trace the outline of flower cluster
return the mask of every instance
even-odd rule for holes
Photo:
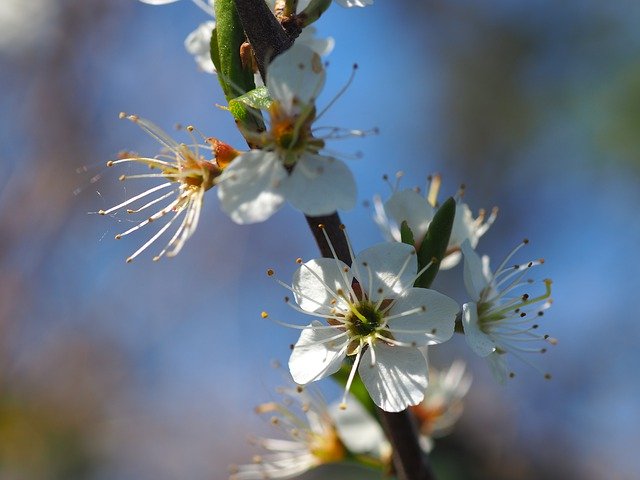
[[[447,371],[430,370],[427,353],[431,346],[448,341],[457,332],[463,333],[470,348],[487,361],[500,384],[513,375],[505,360],[512,356],[529,363],[527,353],[542,353],[557,340],[538,331],[540,318],[551,305],[551,281],[546,279],[536,295],[528,290],[536,285],[527,276],[531,269],[544,263],[541,259],[514,265],[508,263],[526,241],[514,249],[494,272],[489,267],[489,257],[476,254],[479,241],[496,219],[497,209],[475,215],[462,199],[464,190],[439,204],[440,175],[431,176],[425,194],[416,189],[399,190],[396,183],[389,199],[374,198],[375,219],[387,240],[355,253],[336,212],[353,208],[357,199],[356,182],[347,164],[326,148],[327,140],[364,135],[363,131],[317,127],[327,108],[318,110],[317,103],[326,82],[327,68],[321,57],[333,50],[333,38],[317,39],[312,24],[332,3],[328,0],[267,0],[261,11],[270,16],[267,22],[255,21],[240,2],[193,0],[210,18],[186,38],[185,45],[203,71],[217,73],[232,115],[248,147],[240,150],[187,126],[190,143],[179,143],[149,121],[134,115],[120,114],[140,127],[163,146],[159,154],[149,157],[126,153],[107,166],[147,167],[144,173],[122,174],[119,179],[158,182],[99,214],[119,218],[143,215],[115,238],[129,236],[153,223],[161,225],[126,261],[132,261],[165,235],[169,238],[153,260],[177,255],[197,228],[206,192],[215,188],[221,209],[238,225],[266,221],[287,202],[306,216],[325,258],[299,260],[291,282],[277,281],[293,295],[285,300],[296,313],[308,316],[300,323],[276,322],[301,331],[292,347],[287,367],[295,384],[278,390],[284,399],[262,404],[256,410],[282,432],[286,439],[254,438],[252,442],[266,451],[250,464],[232,466],[231,480],[290,479],[321,465],[353,461],[390,472],[392,446],[371,411],[389,419],[385,412],[412,412],[420,428],[422,450],[429,452],[434,438],[448,433],[463,413],[462,403],[472,381],[463,362],[455,361]],[[453,269],[464,258],[463,279],[470,300],[462,305],[431,287],[439,269]],[[329,406],[311,384],[332,375],[345,388],[340,402]],[[273,34],[275,46],[263,46],[250,27]],[[373,4],[373,0],[335,0],[344,7],[363,7]],[[253,83],[249,66],[259,59],[261,76]],[[214,12],[231,19],[215,30]],[[150,5],[166,5],[179,0],[139,0]],[[321,216],[330,228],[315,223]]]

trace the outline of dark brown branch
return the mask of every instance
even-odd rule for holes
[[[248,39],[253,49],[260,73],[262,78],[266,80],[266,65],[276,56],[285,51],[293,44],[293,40],[286,32],[275,17],[267,5],[264,0],[235,0],[236,9],[241,22]]]

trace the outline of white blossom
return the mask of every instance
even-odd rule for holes
[[[130,262],[157,240],[174,225],[178,225],[167,244],[153,259],[158,261],[163,255],[176,256],[197,228],[205,192],[214,186],[221,172],[223,164],[212,158],[204,157],[207,153],[213,157],[217,141],[213,139],[207,139],[208,144],[199,145],[194,141],[194,145],[190,146],[175,141],[154,124],[135,115],[123,114],[119,115],[137,124],[163,146],[163,152],[153,157],[147,157],[125,154],[120,158],[106,163],[109,167],[130,163],[142,165],[158,172],[124,175],[119,177],[122,182],[134,179],[158,179],[160,183],[106,210],[100,210],[98,214],[114,216],[120,213],[145,215],[147,210],[159,204],[164,206],[125,231],[116,235],[116,240],[129,235],[150,224],[165,221],[164,225],[147,241],[126,260]],[[191,133],[193,126],[186,129]]]
[[[329,214],[339,209],[351,209],[356,203],[356,185],[352,174],[344,162],[321,152],[326,140],[342,133],[334,129],[325,138],[314,135],[313,123],[317,119],[315,101],[324,86],[325,72],[320,56],[306,45],[295,44],[289,50],[279,56],[268,66],[267,87],[272,102],[269,108],[270,120],[268,130],[262,133],[244,132],[250,140],[261,147],[240,155],[222,176],[218,193],[223,210],[237,223],[243,224],[264,221],[279,209],[286,200],[306,215],[315,216]],[[353,132],[359,136],[363,132]]]
[[[411,246],[400,243],[384,243],[366,249],[353,259],[352,268],[336,258],[320,258],[303,263],[295,273],[291,287],[297,306],[291,305],[298,311],[323,320],[314,320],[304,327],[290,357],[289,366],[293,379],[300,384],[307,384],[335,373],[348,355],[354,359],[345,390],[345,399],[357,370],[375,404],[386,411],[397,412],[422,401],[428,382],[427,360],[420,347],[447,341],[453,334],[455,316],[459,309],[457,303],[449,297],[432,290],[412,287],[418,275],[415,250]]]
[[[297,386],[278,389],[283,398],[282,402],[271,402],[263,404],[256,408],[256,412],[262,415],[269,415],[271,424],[282,432],[285,439],[255,438],[251,441],[268,452],[255,456],[252,464],[232,466],[230,480],[286,479],[295,477],[309,470],[324,464],[340,462],[352,455],[363,455],[379,463],[387,460],[390,454],[390,447],[380,426],[358,402],[354,401],[348,412],[328,406],[318,390]]]
[[[537,334],[539,319],[551,305],[551,280],[544,279],[545,292],[534,297],[522,291],[534,282],[525,278],[530,268],[544,263],[542,259],[514,265],[507,264],[518,250],[527,243],[526,239],[514,249],[492,274],[489,265],[489,257],[483,255],[481,259],[466,240],[461,246],[464,257],[464,280],[467,291],[473,301],[463,304],[462,319],[466,341],[475,353],[487,359],[495,378],[501,383],[515,374],[509,371],[504,357],[508,353],[528,363],[532,364],[521,354],[546,352],[546,347],[530,347],[525,344],[543,342],[555,344],[556,340],[548,335]]]
[[[401,242],[400,225],[406,221],[414,236],[416,249],[418,249],[437,210],[438,203],[437,199],[441,180],[439,175],[434,175],[430,180],[430,185],[426,197],[413,189],[395,190],[389,199],[383,203],[379,197],[374,198],[375,213],[374,218],[387,240]],[[480,238],[492,225],[497,215],[497,208],[493,209],[487,218],[483,209],[475,219],[467,203],[462,203],[459,195],[457,200],[455,217],[449,242],[445,257],[441,262],[440,269],[450,269],[457,265],[461,260],[460,246],[466,239],[474,249]]]
[[[447,370],[439,370],[431,369],[430,374],[430,381],[426,391],[424,400],[419,404],[413,407],[412,410],[419,424],[421,445],[426,452],[430,451],[433,446],[433,439],[448,434],[463,412],[463,400],[470,387],[472,379],[470,374],[465,371],[466,368],[464,362],[457,360]]]

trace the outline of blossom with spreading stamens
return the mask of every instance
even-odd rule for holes
[[[347,412],[339,412],[328,406],[319,392],[315,389],[297,386],[278,389],[283,398],[282,402],[268,402],[257,407],[256,412],[262,415],[270,415],[271,424],[282,431],[288,439],[257,438],[251,439],[253,443],[265,449],[269,453],[255,456],[252,464],[232,466],[230,480],[286,479],[295,477],[309,470],[324,464],[340,462],[350,457],[362,455],[372,463],[382,464],[388,460],[390,448],[379,425],[363,407],[356,405]]]
[[[466,372],[464,362],[457,360],[447,370],[431,370],[430,375],[430,382],[425,394],[424,400],[419,404],[411,408],[418,422],[420,433],[420,444],[425,451],[429,452],[433,446],[433,439],[448,434],[463,412],[463,400],[471,385],[471,375]]]
[[[347,356],[354,360],[346,386],[344,402],[357,370],[374,403],[387,412],[397,412],[422,401],[428,382],[427,360],[420,347],[446,341],[453,335],[455,316],[460,308],[454,300],[433,290],[412,287],[421,272],[417,272],[417,259],[414,247],[400,243],[382,243],[366,249],[353,258],[352,268],[336,258],[321,258],[302,263],[295,273],[291,287],[284,285],[293,292],[297,306],[290,304],[296,310],[325,321],[314,320],[307,326],[297,326],[302,332],[290,355],[289,366],[293,379],[303,385],[324,378],[338,371]]]
[[[437,199],[441,182],[440,175],[430,176],[430,183],[426,197],[413,189],[397,190],[397,184],[393,186],[394,192],[388,200],[383,203],[380,197],[375,196],[374,201],[375,212],[374,219],[388,240],[401,242],[400,225],[406,221],[414,236],[416,249],[419,250],[420,245],[437,210],[438,203]],[[440,269],[450,269],[457,265],[461,260],[460,246],[466,239],[474,249],[480,238],[492,225],[497,215],[497,208],[493,208],[491,213],[487,218],[484,210],[480,210],[478,217],[474,217],[468,205],[460,201],[462,191],[457,196],[458,200],[451,234],[445,257],[440,264]]]
[[[196,143],[192,146],[176,142],[154,124],[137,116],[121,113],[119,118],[126,118],[138,125],[164,147],[164,152],[154,157],[131,156],[107,162],[108,167],[128,163],[141,164],[159,172],[119,176],[121,181],[145,178],[159,179],[163,182],[108,209],[98,211],[102,215],[114,215],[121,210],[129,214],[138,214],[164,201],[168,202],[162,208],[127,230],[119,234],[114,238],[119,239],[134,232],[147,225],[169,216],[169,220],[145,243],[128,258],[127,263],[131,261],[151,245],[182,217],[176,230],[164,248],[154,258],[154,262],[164,256],[176,256],[196,229],[198,222],[205,192],[215,185],[225,166],[236,156],[237,152],[227,145],[212,138],[206,139],[207,145],[200,145]],[[215,158],[207,159],[202,155],[207,152]],[[189,132],[193,132],[193,127],[186,127]]]
[[[466,341],[475,353],[487,359],[494,377],[503,384],[508,376],[513,377],[513,372],[509,372],[505,357],[508,353],[535,367],[522,354],[547,352],[545,347],[530,347],[523,344],[546,342],[553,345],[558,341],[548,335],[541,335],[536,332],[539,327],[537,321],[551,305],[551,280],[544,279],[545,291],[534,298],[527,293],[522,293],[522,289],[531,285],[533,281],[524,279],[530,268],[545,263],[542,259],[509,266],[507,264],[514,254],[529,241],[524,240],[508,255],[495,272],[491,273],[488,256],[479,257],[467,240],[461,246],[464,257],[464,282],[467,290],[473,301],[463,305],[462,320]],[[549,374],[545,374],[545,378],[550,378]]]
[[[356,203],[356,185],[352,174],[344,162],[321,153],[327,139],[344,134],[341,130],[334,129],[325,137],[316,136],[312,127],[317,118],[315,101],[325,83],[325,71],[319,55],[306,45],[294,44],[290,49],[275,58],[268,67],[267,88],[271,102],[268,110],[270,118],[268,130],[264,132],[245,132],[245,136],[260,147],[240,155],[222,176],[218,193],[223,210],[237,223],[244,224],[264,221],[276,212],[286,200],[306,215],[315,216],[330,214],[339,209],[351,209]],[[348,134],[362,135],[359,131]]]

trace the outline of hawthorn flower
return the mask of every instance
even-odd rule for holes
[[[401,241],[400,228],[402,222],[406,221],[413,234],[418,250],[439,205],[437,200],[441,179],[438,174],[430,178],[430,183],[426,198],[414,189],[395,190],[391,197],[383,204],[379,196],[374,199],[375,212],[374,219],[381,229],[386,238],[391,241]],[[480,210],[478,217],[474,217],[468,205],[458,200],[456,207],[456,212],[446,255],[441,264],[439,269],[450,269],[457,265],[461,260],[460,246],[467,239],[470,243],[471,247],[475,248],[480,238],[492,225],[497,215],[497,208],[494,208],[487,219],[485,210]]]
[[[467,393],[471,384],[471,375],[465,372],[465,364],[461,361],[455,361],[447,370],[430,370],[430,382],[423,401],[411,409],[418,421],[421,436],[420,441],[422,448],[428,452],[433,448],[433,439],[448,434],[463,412],[463,399]]]
[[[356,203],[356,188],[353,176],[345,163],[335,158],[320,153],[324,146],[326,138],[315,137],[312,126],[316,118],[315,100],[322,89],[325,81],[325,71],[319,55],[306,45],[296,44],[275,59],[268,67],[267,88],[271,101],[269,109],[270,122],[268,131],[260,133],[244,132],[260,148],[241,154],[223,174],[218,192],[223,210],[237,223],[243,224],[264,221],[277,211],[286,200],[306,215],[318,216],[332,213],[339,209],[351,209]],[[329,135],[335,135],[337,131],[333,130]]]
[[[346,397],[357,370],[374,403],[386,411],[397,412],[422,401],[428,382],[427,359],[419,347],[444,342],[452,337],[454,329],[454,320],[459,308],[454,300],[433,290],[412,287],[421,272],[417,272],[417,257],[412,246],[400,243],[383,243],[366,249],[354,258],[352,268],[336,258],[321,258],[302,263],[294,275],[291,287],[297,306],[291,305],[298,311],[323,320],[314,320],[303,328],[300,337],[294,346],[289,361],[289,368],[294,381],[303,385],[327,377],[338,370],[347,356],[354,360],[346,386],[342,405],[346,408]]]
[[[354,7],[365,7],[373,4],[373,0],[334,0],[343,7],[349,8]],[[311,0],[299,0],[297,11],[302,12],[310,4]]]
[[[462,320],[466,341],[475,353],[487,359],[494,377],[502,384],[508,376],[513,377],[513,373],[509,372],[505,357],[508,353],[530,364],[522,354],[527,353],[546,353],[546,347],[528,347],[523,344],[544,342],[552,344],[558,343],[553,337],[536,333],[539,327],[538,320],[551,305],[551,280],[544,279],[545,292],[535,297],[521,291],[531,285],[533,280],[523,280],[529,269],[543,263],[542,259],[514,265],[506,266],[516,252],[529,242],[525,240],[508,255],[495,272],[491,273],[488,256],[479,257],[467,240],[461,246],[464,257],[464,282],[468,293],[473,300],[463,305]],[[547,373],[544,378],[551,378]]]
[[[128,175],[122,175],[118,178],[122,181],[134,179],[160,179],[160,183],[106,210],[100,210],[98,214],[115,216],[119,211],[134,214],[141,213],[165,201],[164,206],[129,229],[116,235],[116,240],[129,235],[150,224],[168,218],[160,229],[125,261],[130,262],[157,240],[174,225],[179,225],[164,248],[154,258],[155,262],[165,255],[170,257],[177,255],[197,227],[205,192],[215,185],[224,167],[237,154],[230,147],[214,139],[206,139],[208,145],[200,145],[196,143],[192,146],[176,142],[154,124],[137,116],[121,113],[119,118],[125,118],[137,124],[164,147],[164,151],[155,157],[127,156],[107,162],[108,167],[129,163],[140,164],[159,172]],[[206,151],[215,158],[207,159],[204,155]],[[193,132],[193,127],[186,127],[189,132]]]
[[[256,413],[263,415],[270,415],[271,424],[283,432],[288,439],[254,438],[251,442],[265,449],[269,453],[255,456],[252,464],[232,466],[230,480],[286,479],[295,477],[309,470],[324,464],[340,462],[355,455],[362,455],[374,463],[382,463],[380,456],[383,451],[388,458],[390,448],[378,423],[356,401],[349,412],[340,412],[327,405],[320,393],[313,389],[297,386],[278,389],[283,398],[282,402],[269,402],[256,407]]]

